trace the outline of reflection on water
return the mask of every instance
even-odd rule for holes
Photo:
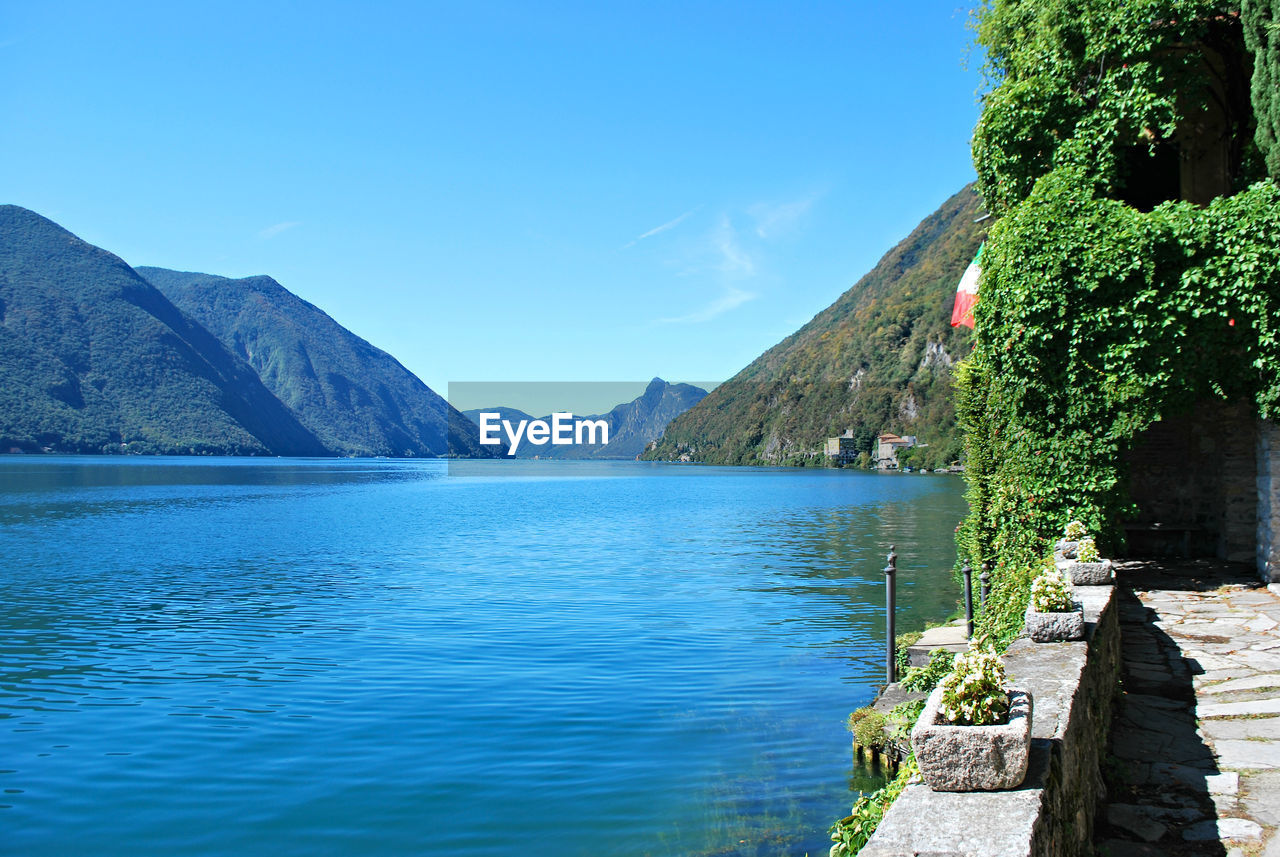
[[[681,467],[628,463],[481,462],[458,471],[458,462],[14,458],[0,459],[0,723],[5,747],[0,816],[15,853],[361,854],[819,854],[829,845],[824,828],[878,780],[853,764],[843,717],[870,698],[883,668],[883,566],[889,542],[900,553],[899,628],[910,629],[954,610],[952,530],[964,511],[960,482],[945,477]]]

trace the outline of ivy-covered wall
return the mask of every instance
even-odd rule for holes
[[[976,350],[960,371],[958,410],[966,435],[971,512],[958,534],[961,556],[993,566],[994,589],[982,624],[1006,641],[1018,632],[1027,595],[1029,571],[1070,517],[1080,518],[1114,551],[1133,508],[1128,496],[1122,454],[1146,427],[1208,399],[1247,403],[1252,416],[1280,414],[1280,191],[1265,169],[1275,148],[1254,113],[1276,95],[1254,89],[1276,78],[1259,74],[1245,37],[1275,63],[1274,3],[1239,4],[1169,0],[1119,4],[1060,0],[991,0],[978,15],[978,42],[987,50],[991,85],[973,144],[980,189],[996,220],[988,238],[976,320]],[[1216,198],[1204,198],[1205,174],[1197,172],[1207,150],[1215,153]]]
[[[1257,124],[1256,140],[1265,157],[1266,167],[1273,178],[1280,179],[1280,0],[1244,0],[1241,11],[1246,45],[1254,55],[1251,95]]]

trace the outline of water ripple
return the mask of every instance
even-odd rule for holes
[[[848,809],[850,790],[875,783],[851,764],[843,716],[870,697],[883,662],[883,562],[888,542],[899,545],[903,629],[953,610],[951,529],[964,511],[958,483],[944,478],[610,464],[481,463],[455,472],[436,462],[48,459],[0,461],[0,730],[6,746],[0,801],[9,846],[24,854],[508,854],[798,854],[826,852],[825,826]]]

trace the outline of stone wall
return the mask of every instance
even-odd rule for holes
[[[1140,529],[1145,525],[1157,524],[1189,534],[1186,542],[1192,556],[1209,556],[1236,561],[1252,562],[1256,551],[1257,521],[1257,420],[1250,405],[1205,401],[1190,413],[1161,420],[1139,435],[1125,457],[1129,469],[1129,492],[1140,513],[1130,534],[1130,556],[1180,552],[1182,538],[1168,538]]]
[[[1280,425],[1270,421],[1259,421],[1257,435],[1256,457],[1257,507],[1257,536],[1256,558],[1258,571],[1263,580],[1269,582],[1280,582]]]
[[[1012,643],[1004,658],[1011,683],[1031,691],[1033,698],[1031,763],[1024,785],[1009,791],[953,793],[935,792],[922,783],[909,786],[887,812],[876,833],[860,853],[860,857],[1024,857],[1073,857],[1090,854],[1094,815],[1103,790],[1100,767],[1118,687],[1120,663],[1120,631],[1113,587],[1080,587],[1075,591],[1085,607],[1087,626],[1085,642],[1035,644],[1024,638]]]

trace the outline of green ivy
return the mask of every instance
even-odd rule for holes
[[[980,189],[998,219],[988,235],[976,322],[975,350],[958,371],[957,416],[966,437],[969,516],[956,534],[961,556],[992,567],[992,592],[979,624],[1004,644],[1017,633],[1029,594],[1030,571],[1068,520],[1078,517],[1106,551],[1119,546],[1120,524],[1134,510],[1126,496],[1122,454],[1141,430],[1206,398],[1254,402],[1260,416],[1280,414],[1280,192],[1260,167],[1258,148],[1271,155],[1263,123],[1254,123],[1247,96],[1232,102],[1233,81],[1212,81],[1200,50],[1248,60],[1240,19],[1227,4],[1181,0],[1116,4],[1054,0],[991,0],[978,16],[978,41],[986,48],[994,91],[987,96],[973,145]],[[1203,206],[1175,200],[1143,212],[1124,201],[1125,189],[1141,177],[1158,145],[1176,145],[1179,122],[1211,96],[1215,86],[1228,102],[1232,192]],[[1271,91],[1253,94],[1253,104],[1275,103],[1275,75],[1255,69]],[[1275,29],[1270,23],[1268,55],[1274,69]]]
[[[923,711],[926,699],[916,699],[897,704],[891,710],[887,718],[888,738],[902,746],[910,746],[910,733]]]
[[[1241,11],[1246,44],[1255,56],[1251,92],[1252,102],[1257,122],[1256,140],[1264,155],[1268,172],[1273,179],[1280,180],[1280,0],[1243,0]]]
[[[898,676],[904,675],[911,669],[909,648],[917,643],[923,636],[923,632],[908,632],[895,636],[895,659]]]
[[[927,692],[932,691],[946,674],[950,672],[955,658],[954,653],[942,648],[931,650],[927,664],[919,667],[911,667],[905,673],[900,682],[903,689],[910,692]]]
[[[992,588],[978,625],[1003,646],[1020,631],[1033,571],[1068,521],[1078,519],[1106,551],[1119,546],[1120,523],[1131,513],[1121,455],[1142,430],[1207,398],[1254,402],[1259,416],[1280,417],[1280,189],[1280,41],[1278,0],[1253,0],[1240,6],[1202,0],[988,0],[975,21],[991,84],[972,143],[979,190],[997,220],[987,238],[973,353],[957,367],[956,418],[964,432],[970,513],[957,532],[958,554],[976,569],[989,564]],[[1211,102],[1222,109],[1227,153],[1226,193],[1205,206],[1150,199],[1162,156],[1181,145],[1180,131],[1194,130]],[[909,778],[907,766],[888,787],[855,803],[853,814],[832,827],[833,855],[854,853],[865,843]]]
[[[1216,96],[1202,60],[1205,47],[1218,48],[1244,38],[1234,4],[1204,0],[1135,0],[1123,4],[1106,0],[989,0],[977,16],[978,43],[987,50],[986,76],[993,89],[986,97],[972,143],[979,190],[993,213],[1002,213],[1029,196],[1037,179],[1060,167],[1083,167],[1094,191],[1112,194],[1126,179],[1128,151],[1175,139],[1181,110],[1192,109]],[[1252,147],[1251,117],[1242,116],[1232,131],[1241,141],[1240,165],[1249,162],[1242,149]]]
[[[862,794],[854,804],[850,815],[836,822],[829,830],[834,844],[830,852],[831,857],[849,857],[857,854],[876,830],[889,806],[893,803],[911,781],[919,778],[919,768],[912,755],[903,763],[894,779],[885,786],[869,795]]]

